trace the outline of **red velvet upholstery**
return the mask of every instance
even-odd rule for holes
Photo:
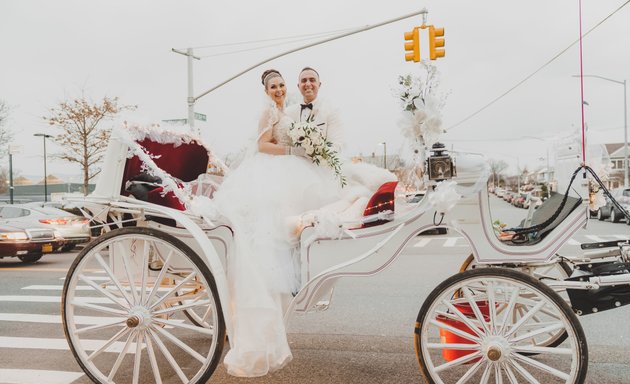
[[[162,197],[163,187],[159,187],[148,192],[148,202],[180,210],[185,212],[186,208],[185,205],[178,199],[172,191],[168,192]]]
[[[138,142],[150,156],[156,156],[153,160],[159,168],[163,170],[172,176],[184,182],[189,182],[197,179],[199,175],[206,172],[209,158],[206,148],[194,141],[188,144],[177,145],[154,142],[148,139]],[[180,210],[186,210],[184,205],[171,191],[163,196],[162,195],[163,188],[160,187],[153,190],[148,193],[148,201],[152,203]],[[138,157],[134,156],[126,161],[121,188],[121,195],[129,196],[129,193],[125,189],[126,181],[142,172],[142,163]]]
[[[149,155],[158,156],[153,158],[158,167],[173,176],[185,182],[189,182],[197,179],[198,175],[206,172],[209,158],[206,148],[194,141],[188,144],[183,144],[176,147],[172,144],[167,144],[155,142],[145,139],[139,143]],[[124,190],[126,181],[141,172],[142,163],[138,157],[135,156],[127,160],[123,177],[123,181],[120,194],[127,195],[129,194]]]
[[[367,205],[363,215],[368,216],[376,214],[387,210],[394,211],[395,209],[395,196],[394,192],[398,183],[397,180],[393,182],[388,182],[383,184],[370,199]],[[386,220],[379,220],[374,222],[364,223],[362,227],[369,227],[383,224],[387,222]]]

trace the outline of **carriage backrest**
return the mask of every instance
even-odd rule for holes
[[[194,141],[177,145],[170,143],[162,143],[153,141],[149,139],[145,139],[137,142],[144,150],[148,154],[152,156],[153,160],[159,168],[176,178],[184,182],[190,182],[197,179],[200,174],[205,174],[208,166],[209,156],[206,148],[202,145]],[[136,155],[126,161],[123,174],[120,195],[130,195],[125,190],[126,181],[139,174],[143,171],[143,163]]]

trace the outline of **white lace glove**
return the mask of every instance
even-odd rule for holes
[[[287,154],[293,155],[295,156],[308,158],[308,157],[304,148],[300,147],[294,147],[288,146],[287,149]]]

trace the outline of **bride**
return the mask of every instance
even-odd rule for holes
[[[234,232],[235,250],[228,261],[228,280],[232,300],[230,304],[233,315],[233,331],[230,348],[224,361],[230,375],[248,377],[258,377],[282,368],[292,359],[283,319],[285,306],[291,298],[291,294],[299,289],[299,272],[297,256],[293,252],[296,244],[295,229],[288,218],[294,218],[309,210],[315,210],[340,199],[341,189],[332,169],[312,164],[300,147],[293,147],[288,134],[292,121],[284,112],[286,85],[280,73],[275,70],[266,70],[262,76],[262,83],[271,102],[260,118],[256,153],[248,158],[225,179],[214,199],[222,215],[228,219]]]

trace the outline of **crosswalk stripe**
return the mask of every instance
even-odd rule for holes
[[[90,280],[95,281],[107,281],[111,280],[109,277],[105,276],[87,276]],[[66,277],[65,276],[58,279],[65,281]]]
[[[17,369],[0,369],[0,379],[3,384],[40,384],[44,383],[49,384],[69,384],[76,380],[84,375],[83,372],[69,372],[63,371],[41,370]]]
[[[22,295],[24,296],[16,295],[0,295],[0,302],[27,302],[50,303],[61,303],[61,296],[32,296]],[[109,304],[113,302],[109,298],[101,297],[75,297],[74,300],[83,303],[105,304]]]
[[[71,350],[66,339],[44,338],[12,337],[4,337],[0,336],[0,348],[29,349],[65,350]],[[81,340],[81,345],[84,350],[90,351],[94,351],[102,347],[108,340],[91,340]],[[119,353],[124,349],[125,342],[120,341],[116,341],[109,347],[104,352]],[[135,353],[136,348],[135,343],[130,343],[131,347],[127,353]]]
[[[422,239],[416,243],[413,247],[424,247],[433,239],[429,238],[424,238]]]
[[[23,290],[49,290],[58,291],[63,289],[63,285],[32,285],[21,288]],[[76,286],[74,289],[77,291],[94,291],[94,288],[90,286]],[[163,292],[172,289],[168,287],[161,287],[163,288],[158,288],[158,292]],[[150,289],[150,286],[146,287]]]
[[[456,246],[456,244],[457,240],[462,239],[464,238],[460,237],[448,237],[443,239],[445,239],[443,246],[444,247],[452,247]],[[467,245],[463,245],[461,246],[465,246]]]
[[[570,238],[567,242],[568,245],[576,246],[580,245],[580,242],[579,242],[573,238]]]
[[[62,323],[61,316],[57,315],[30,314],[18,313],[0,313],[0,321],[19,322],[37,323],[60,324]],[[118,320],[122,321],[126,319],[120,317],[74,316],[74,323],[84,325],[98,325],[109,324]]]
[[[585,235],[586,238],[594,242],[603,242],[608,241],[601,237],[594,235]]]

